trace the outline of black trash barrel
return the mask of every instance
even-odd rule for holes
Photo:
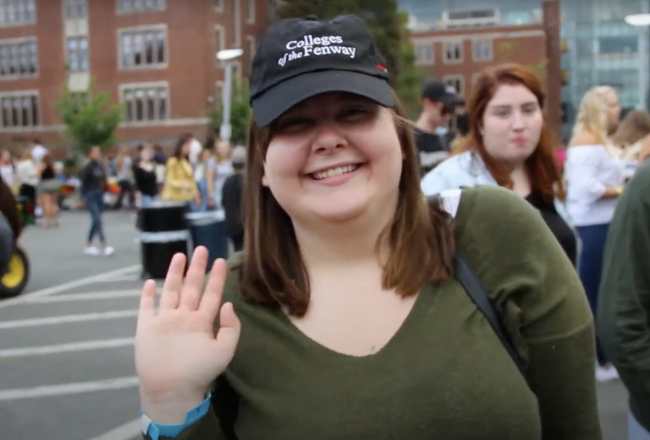
[[[190,205],[186,203],[156,201],[150,206],[141,208],[139,223],[140,228],[139,239],[141,247],[142,278],[164,279],[166,275],[173,256],[178,252],[188,256],[189,235],[189,225],[185,217]]]
[[[186,217],[190,225],[190,230],[193,248],[195,249],[199,246],[205,246],[208,251],[208,263],[205,271],[210,271],[215,260],[219,258],[227,259],[229,252],[228,240],[225,234],[224,226],[225,214],[223,210],[212,210],[205,212],[200,212],[188,213]]]

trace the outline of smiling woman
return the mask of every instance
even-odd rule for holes
[[[371,33],[357,16],[342,16],[331,20],[289,19],[276,23],[262,40],[253,63],[250,100],[253,109],[245,174],[244,250],[226,264],[218,260],[202,293],[208,251],[199,247],[184,278],[185,257],[178,255],[169,270],[157,313],[155,307],[155,282],[145,283],[136,338],[136,366],[140,382],[145,438],[189,440],[341,440],[448,439],[598,440],[600,436],[590,358],[593,354],[593,321],[576,274],[537,212],[511,191],[491,188],[464,189],[428,203],[419,188],[419,166],[410,125],[404,118]],[[456,273],[457,249],[475,270],[507,335],[501,338],[483,313],[464,288]],[[331,40],[354,48],[355,57],[313,50],[285,56],[288,43],[304,42],[303,46]]]

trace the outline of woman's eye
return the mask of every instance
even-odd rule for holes
[[[296,118],[294,119],[289,119],[281,122],[278,127],[279,130],[286,131],[296,130],[307,126],[310,124],[310,120],[303,118]]]
[[[368,115],[369,114],[368,110],[361,108],[350,108],[342,112],[342,117],[346,119],[357,119]]]

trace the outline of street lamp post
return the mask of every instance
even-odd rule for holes
[[[232,89],[233,64],[231,60],[237,58],[243,54],[243,50],[238,48],[239,49],[229,49],[218,51],[215,56],[218,60],[226,62],[225,69],[224,87],[223,94],[223,111],[222,122],[220,128],[220,138],[226,141],[230,140],[232,130],[230,120],[231,111]]]
[[[649,38],[650,14],[646,13],[629,15],[625,17],[625,22],[631,25],[639,28],[638,37],[638,58],[639,62],[638,71],[638,90],[639,98],[638,109],[645,109],[647,106],[649,79],[648,72],[649,64]]]

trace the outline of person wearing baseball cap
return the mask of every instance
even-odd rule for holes
[[[415,125],[415,138],[420,160],[421,176],[425,175],[437,165],[449,156],[450,152],[449,142],[440,131],[445,130],[450,120],[454,116],[457,105],[462,104],[462,99],[458,97],[454,88],[438,81],[430,81],[424,88],[422,92],[422,111]]]
[[[153,440],[266,440],[467,439],[592,440],[600,437],[593,370],[592,318],[577,276],[540,217],[520,196],[501,188],[475,187],[427,202],[420,188],[419,165],[410,124],[389,85],[386,65],[368,28],[359,17],[347,15],[328,20],[290,19],[275,23],[260,42],[252,67],[250,101],[252,106],[243,189],[244,248],[227,262],[217,259],[206,283],[207,249],[198,246],[187,269],[185,254],[173,257],[157,308],[155,281],[147,281],[143,289],[135,341],[135,357],[145,438]],[[491,326],[487,309],[478,307],[456,277],[456,248],[463,249],[485,283],[484,302],[494,301],[513,336],[511,343]]]

